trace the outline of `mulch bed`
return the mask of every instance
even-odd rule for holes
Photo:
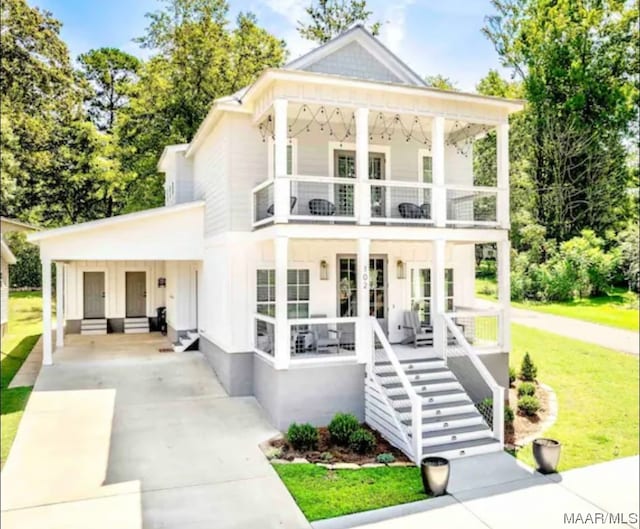
[[[304,458],[313,463],[353,463],[357,464],[376,463],[376,456],[383,453],[392,453],[397,462],[411,462],[402,452],[392,446],[375,431],[370,429],[365,425],[361,426],[371,432],[375,437],[377,442],[375,449],[372,453],[364,455],[355,453],[348,448],[335,445],[331,442],[329,433],[326,427],[318,427],[319,437],[318,451],[298,451],[289,446],[285,439],[277,439],[270,442],[271,446],[281,449],[283,453],[277,458],[291,461],[296,458]],[[331,454],[332,458],[322,456],[327,453]]]
[[[505,444],[511,447],[519,446],[525,438],[542,433],[542,425],[549,415],[549,396],[547,391],[536,382],[536,391],[535,396],[538,400],[540,404],[540,408],[535,416],[528,416],[522,415],[518,412],[517,405],[518,398],[517,391],[518,386],[523,382],[516,380],[514,387],[509,388],[509,405],[514,411],[515,415],[515,419],[512,427],[505,427]]]

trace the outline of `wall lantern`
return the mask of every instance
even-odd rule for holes
[[[320,279],[323,280],[328,280],[328,272],[329,272],[328,268],[328,264],[326,260],[321,260],[320,263]]]
[[[406,275],[405,268],[405,264],[402,260],[398,260],[396,264],[397,270],[397,279],[405,279]]]
[[[158,287],[166,287],[166,278],[163,277],[159,277],[158,280]]]

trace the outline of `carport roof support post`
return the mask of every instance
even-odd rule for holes
[[[51,297],[51,259],[46,257],[41,257],[42,269],[42,302],[43,324],[43,358],[42,356],[43,365],[53,365],[52,354],[52,323],[51,318],[52,314]]]

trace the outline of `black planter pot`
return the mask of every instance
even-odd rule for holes
[[[561,449],[561,443],[557,440],[546,438],[538,438],[533,440],[533,453],[537,466],[538,471],[544,474],[556,473],[560,457]]]
[[[421,462],[421,475],[424,489],[427,494],[431,496],[440,496],[446,494],[446,489],[448,484],[450,472],[450,467],[449,460],[441,457],[424,457]]]

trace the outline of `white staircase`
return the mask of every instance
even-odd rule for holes
[[[107,335],[107,319],[83,319],[81,322],[81,335]]]
[[[173,348],[175,352],[183,352],[195,342],[199,339],[199,334],[194,331],[188,331],[185,336],[181,336],[178,338],[178,342],[174,343]]]
[[[365,420],[392,444],[402,450],[417,463],[424,456],[435,455],[450,459],[502,450],[502,422],[491,428],[442,357],[425,358],[425,353],[416,348],[416,358],[399,360],[378,324],[373,321],[374,333],[380,344],[375,351],[373,365],[368,367],[365,397]],[[495,407],[502,417],[502,402]],[[491,377],[487,372],[481,375]],[[495,395],[503,394],[496,390]]]
[[[124,334],[143,333],[149,333],[149,321],[147,317],[135,317],[133,318],[125,318],[124,323]]]

